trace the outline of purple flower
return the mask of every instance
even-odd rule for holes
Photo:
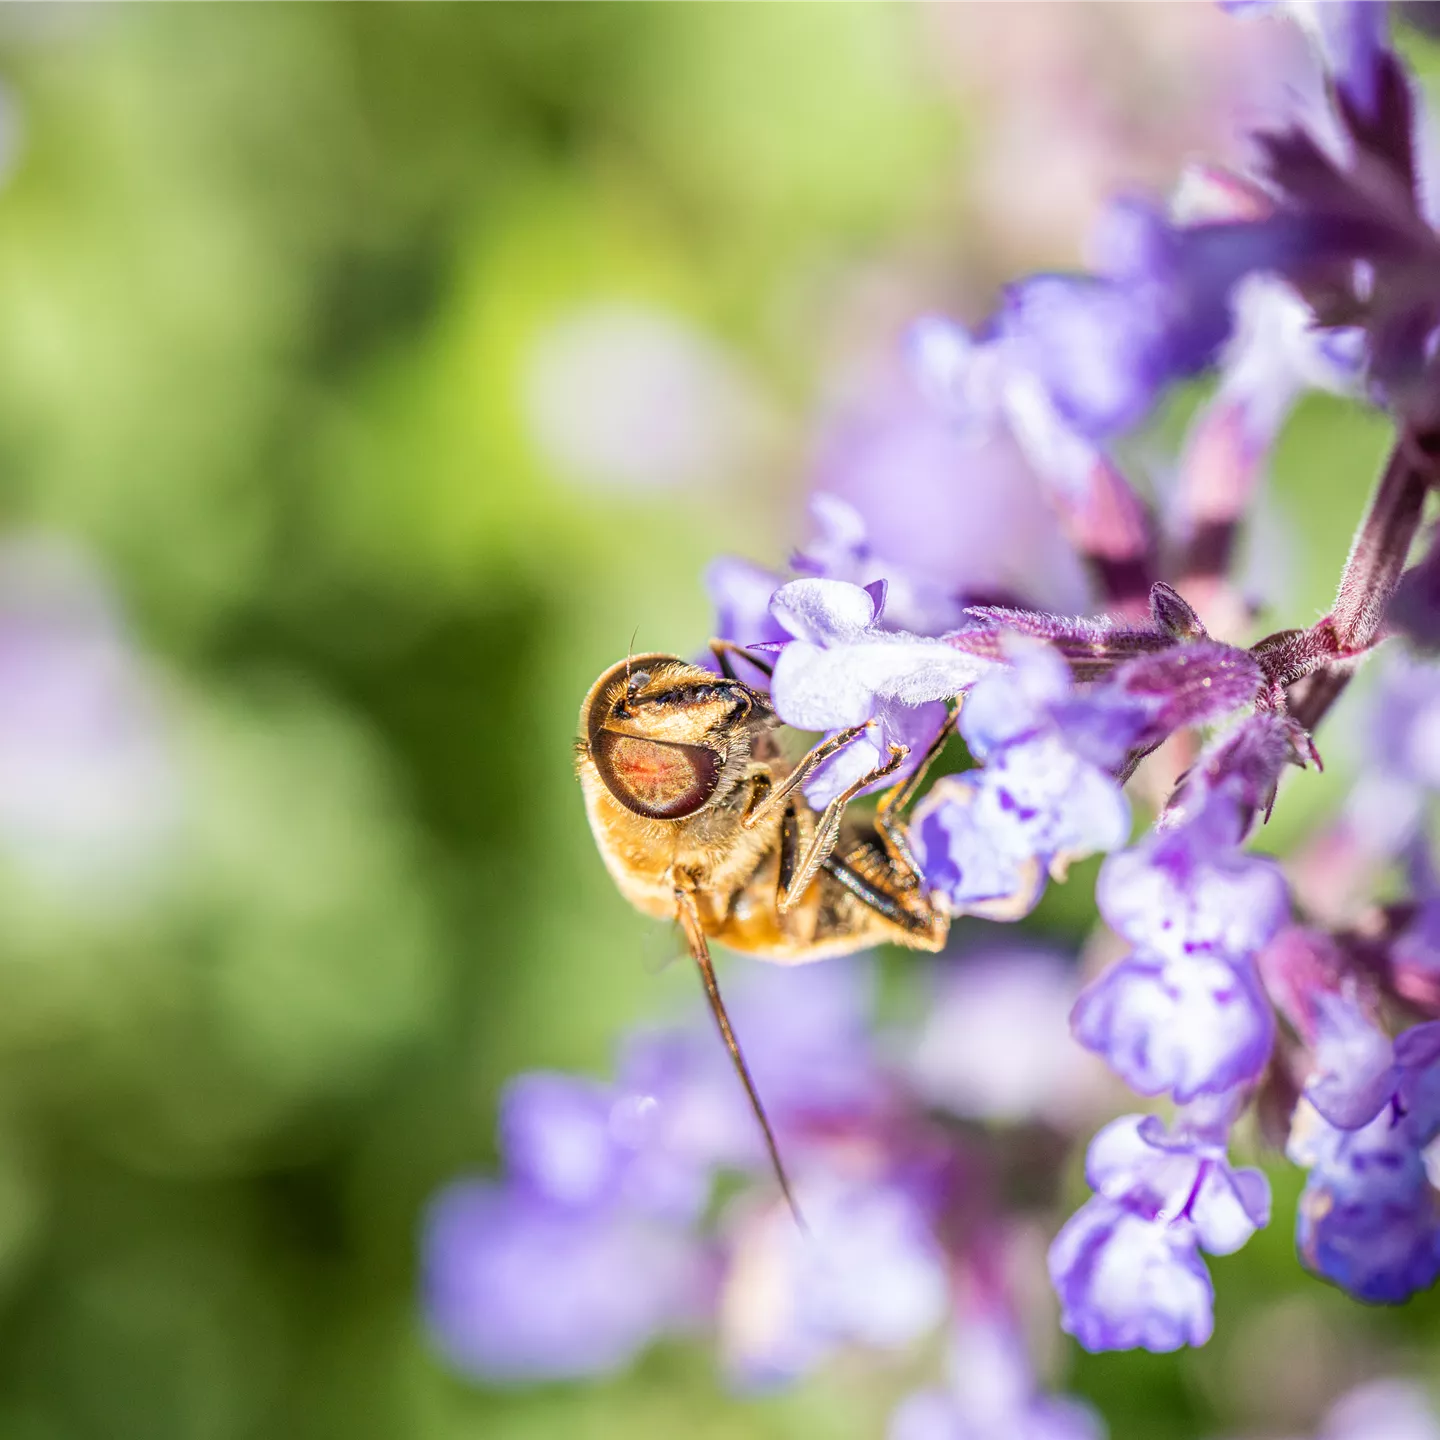
[[[867,368],[821,425],[811,506],[821,537],[806,544],[797,562],[810,572],[864,584],[882,576],[890,582],[887,623],[918,633],[935,634],[954,627],[957,600],[1012,598],[1062,609],[1083,608],[1089,597],[1079,561],[1062,535],[1039,478],[1009,437],[987,429],[966,434],[920,393],[911,376],[891,362]],[[848,509],[851,518],[843,528],[831,520]]]
[[[1106,921],[1125,939],[1168,961],[1204,953],[1238,960],[1253,956],[1286,922],[1290,910],[1284,877],[1275,861],[1239,851],[1240,823],[1237,807],[1222,795],[1209,796],[1192,817],[1170,827],[1155,830],[1136,847],[1108,858],[1097,883],[1097,902]]]
[[[1127,1115],[1112,1122],[1094,1136],[1087,1154],[1086,1178],[1097,1194],[1161,1225],[1190,1224],[1198,1244],[1211,1254],[1226,1255],[1239,1249],[1270,1220],[1269,1184],[1258,1169],[1232,1169],[1226,1157],[1228,1122],[1235,1105],[1227,1097],[1200,1114],[1199,1122],[1183,1114],[1173,1134],[1166,1131],[1158,1116]]]
[[[765,1386],[794,1379],[847,1343],[882,1349],[902,1349],[936,1328],[946,1313],[949,1295],[946,1260],[934,1235],[932,1218],[920,1198],[898,1183],[848,1181],[830,1172],[802,1178],[797,1196],[810,1232],[801,1232],[783,1206],[750,1213],[738,1221],[720,1309],[721,1343],[732,1378],[745,1387]]]
[[[865,1119],[885,1103],[886,1089],[870,1037],[874,982],[873,966],[861,957],[844,957],[818,965],[752,968],[727,985],[727,1007],[782,1148],[802,1143],[809,1129],[824,1131]],[[640,1154],[664,1157],[683,1174],[688,1170],[744,1169],[768,1173],[769,1162],[747,1100],[707,1018],[690,1024],[637,1031],[623,1045],[615,1090],[646,1140]]]
[[[1341,1398],[1330,1408],[1318,1440],[1440,1440],[1440,1426],[1426,1392],[1419,1384],[1383,1378],[1358,1387]]]
[[[1213,1289],[1208,1272],[1198,1256],[1194,1234],[1189,1227],[1158,1224],[1110,1200],[1098,1197],[1087,1202],[1065,1225],[1050,1248],[1049,1259],[1051,1277],[1061,1303],[1061,1326],[1091,1352],[1136,1348],[1162,1352],[1205,1343],[1213,1329]]]
[[[1101,1055],[1134,1088],[1145,1094],[1171,1093],[1182,1102],[1201,1094],[1216,1094],[1261,1075],[1274,1040],[1274,1020],[1250,959],[1282,926],[1289,912],[1284,880],[1274,862],[1243,854],[1236,846],[1240,832],[1237,808],[1225,795],[1211,793],[1189,819],[1152,833],[1139,846],[1108,859],[1097,883],[1097,899],[1106,921],[1138,949],[1086,988],[1071,1015],[1075,1038]]]
[[[784,582],[784,578],[754,563],[739,557],[725,556],[711,562],[705,572],[704,583],[715,610],[714,636],[747,647],[759,644],[781,642],[788,638],[788,633],[770,613],[770,599]],[[757,670],[752,678],[763,687],[767,681]],[[714,662],[707,652],[705,663],[713,666]]]
[[[1291,1159],[1311,1169],[1297,1216],[1297,1245],[1308,1266],[1359,1298],[1378,1303],[1397,1303],[1440,1278],[1440,1198],[1430,1183],[1423,1152],[1440,1131],[1440,1023],[1418,1024],[1392,1043],[1351,1004],[1332,997],[1320,1003],[1315,1073],[1295,1114],[1288,1150]]]
[[[812,494],[809,507],[814,526],[812,538],[792,558],[792,567],[799,575],[840,580],[864,586],[883,580],[886,588],[884,627],[937,636],[958,624],[963,608],[959,599],[960,585],[932,578],[936,567],[915,567],[912,545],[896,547],[908,558],[903,562],[882,554],[871,539],[871,524],[850,501],[822,490]],[[889,495],[889,504],[895,504],[895,495]]]
[[[1160,1352],[1203,1342],[1210,1336],[1213,1289],[1196,1247],[1218,1254],[1233,1253],[1270,1219],[1269,1185],[1258,1170],[1231,1168],[1226,1157],[1227,1128],[1244,1096],[1233,1093],[1183,1113],[1169,1133],[1154,1116],[1126,1116],[1109,1124],[1092,1141],[1087,1157],[1087,1178],[1097,1193],[1063,1228],[1050,1250],[1050,1270],[1062,1307],[1062,1325],[1089,1350],[1144,1348]]]
[[[1314,1072],[1304,1088],[1304,1096],[1330,1125],[1343,1130],[1356,1130],[1368,1124],[1394,1098],[1400,1079],[1390,1038],[1370,1022],[1353,1002],[1332,993],[1313,997],[1315,1020]]]
[[[1063,1397],[1037,1396],[1030,1400],[1023,1409],[1001,1415],[993,1425],[975,1421],[953,1393],[936,1389],[917,1392],[906,1398],[892,1416],[886,1440],[1103,1440],[1106,1428],[1097,1413],[1082,1402]]]
[[[28,537],[0,545],[0,847],[14,864],[41,882],[83,894],[87,904],[128,894],[174,840],[180,818],[179,782],[167,746],[163,718],[148,675],[124,634],[111,596],[83,558],[54,542]]]
[[[869,722],[884,702],[914,706],[953,697],[969,687],[990,666],[938,640],[885,630],[879,626],[883,595],[874,586],[867,588],[835,580],[801,579],[783,586],[772,598],[772,612],[793,638],[778,653],[770,692],[777,712],[786,723],[808,730],[832,730]]]
[[[1110,968],[1081,994],[1070,1017],[1073,1034],[1082,1045],[1100,1055],[1131,1088],[1144,1095],[1171,1094],[1181,1104],[1199,1095],[1218,1093],[1261,1076],[1268,1061],[1275,1035],[1274,1018],[1249,964],[1206,953],[1176,959],[1138,951]]]
[[[1105,1425],[1091,1407],[1070,1397],[1046,1395],[1039,1390],[1016,1328],[997,1316],[986,1315],[961,1323],[950,1348],[949,1383],[946,1388],[924,1390],[908,1396],[891,1416],[887,1440],[1103,1440]]]
[[[1382,84],[1382,61],[1387,52],[1388,18],[1386,5],[1369,0],[1242,0],[1223,6],[1235,13],[1250,14],[1277,12],[1288,14],[1315,43],[1323,65],[1339,89],[1360,113],[1371,119],[1378,118]]]
[[[1085,428],[1084,420],[1065,413],[1064,396],[1056,397],[1034,365],[1048,354],[1045,339],[1034,346],[996,333],[977,340],[949,322],[933,319],[917,324],[910,340],[921,387],[976,449],[1008,434],[1041,482],[1071,543],[1095,565],[1108,566],[1112,573],[1143,573],[1151,539],[1148,516],[1138,497]]]
[[[1393,783],[1392,790],[1401,793],[1406,786],[1440,793],[1440,665],[1422,662],[1401,653],[1388,656],[1383,670],[1380,687],[1374,703],[1369,752],[1371,767]],[[1391,800],[1403,803],[1403,794],[1397,792]]]
[[[1317,1111],[1302,1103],[1296,1114],[1288,1151],[1293,1161],[1311,1168],[1297,1211],[1297,1249],[1308,1267],[1360,1299],[1375,1303],[1399,1303],[1440,1279],[1440,1207],[1411,1130],[1386,1110],[1358,1130],[1341,1130],[1327,1123]]]
[[[1043,888],[1045,872],[1053,864],[1120,844],[1129,831],[1129,807],[1105,762],[1116,763],[1139,728],[1138,708],[1074,696],[1066,663],[1049,646],[1017,641],[1011,649],[1013,665],[983,678],[968,697],[959,722],[963,736],[985,768],[938,782],[914,813],[912,826],[917,858],[930,883],[956,911],[990,907],[1029,909]]]
[[[1233,560],[1237,532],[1262,481],[1266,462],[1295,403],[1308,388],[1349,394],[1359,390],[1363,368],[1363,335],[1356,329],[1325,331],[1315,328],[1311,310],[1288,285],[1270,276],[1251,276],[1235,292],[1236,333],[1222,356],[1220,381],[1215,394],[1190,427],[1181,459],[1177,523],[1185,548],[1182,563],[1191,588],[1220,581]],[[1265,563],[1273,569],[1273,555],[1266,553]]]
[[[599,1206],[622,1200],[636,1211],[687,1220],[699,1214],[708,1196],[713,1160],[696,1152],[684,1152],[668,1144],[654,1096],[565,1075],[532,1071],[511,1081],[502,1097],[499,1121],[500,1142],[510,1180],[520,1187],[562,1206],[581,1208]]]
[[[1043,473],[1081,478],[1097,459],[1092,445],[1130,429],[1151,410],[1161,390],[1209,364],[1230,331],[1229,290],[1247,271],[1237,248],[1211,244],[1207,226],[1177,228],[1148,206],[1128,201],[1114,206],[1094,246],[1102,272],[1097,275],[1038,274],[1009,287],[997,316],[976,337],[937,317],[918,322],[909,344],[922,388],[963,424],[992,425],[1002,416]]]
[[[1042,1118],[1064,1126],[1097,1101],[1099,1067],[1071,1038],[1067,1020],[1079,987],[1074,963],[1054,951],[1007,946],[964,956],[964,960],[936,965],[919,1031],[908,1043],[905,1073],[927,1103],[961,1116],[1009,1123]]]
[[[664,1331],[687,1327],[704,1314],[711,1282],[704,1250],[684,1231],[622,1211],[560,1206],[517,1188],[472,1181],[457,1183],[441,1193],[426,1215],[422,1262],[425,1314],[441,1351],[458,1367],[493,1384],[595,1376],[621,1368]]]

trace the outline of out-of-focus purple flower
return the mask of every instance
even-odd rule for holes
[[[1427,183],[1416,141],[1416,106],[1408,76],[1387,43],[1385,6],[1359,3],[1295,3],[1283,5],[1318,41],[1334,104],[1298,108],[1286,125],[1254,137],[1259,151],[1261,178],[1272,200],[1271,214],[1228,228],[1227,243],[1248,254],[1250,267],[1284,275],[1296,284],[1322,327],[1363,328],[1367,378],[1373,391],[1418,425],[1431,425],[1440,412],[1435,380],[1433,335],[1440,320],[1440,295],[1434,277],[1440,246],[1427,215]]]
[[[1070,1397],[1040,1393],[1015,1327],[997,1317],[988,1316],[961,1322],[951,1346],[948,1387],[920,1391],[907,1397],[892,1415],[887,1440],[1103,1440],[1105,1424],[1091,1407]]]
[[[715,1159],[697,1150],[683,1150],[667,1143],[658,1101],[651,1095],[562,1074],[534,1072],[512,1079],[502,1097],[498,1127],[501,1148],[510,1181],[559,1205],[581,1208],[621,1202],[642,1213],[689,1220],[700,1212],[708,1196]]]
[[[727,1006],[737,1033],[742,1036],[747,1060],[782,1146],[801,1140],[806,1129],[835,1129],[872,1115],[884,1103],[886,1088],[870,1036],[874,998],[874,967],[864,958],[844,957],[818,965],[756,969],[740,974],[727,988]],[[720,1167],[768,1172],[769,1162],[746,1098],[736,1081],[727,1054],[709,1027],[698,1025],[638,1031],[622,1047],[616,1088],[643,1121],[648,1144],[681,1163],[713,1171]]]
[[[972,446],[981,448],[1008,434],[1039,478],[1069,540],[1099,574],[1105,589],[1139,601],[1151,546],[1150,522],[1144,505],[1083,424],[1064,410],[1064,397],[1057,397],[1034,364],[1048,354],[1048,339],[1032,344],[991,331],[974,338],[953,323],[933,318],[916,324],[909,341],[920,385]],[[1065,337],[1072,351],[1079,337]]]
[[[1087,1202],[1064,1226],[1050,1249],[1050,1272],[1062,1308],[1061,1326],[1091,1352],[1138,1347],[1161,1353],[1207,1341],[1213,1329],[1213,1288],[1189,1227],[1158,1224],[1112,1201],[1097,1197]]]
[[[938,782],[913,814],[912,829],[917,858],[929,882],[957,912],[995,905],[1028,909],[1043,890],[1046,871],[1052,864],[1116,846],[1129,834],[1129,807],[1106,763],[1116,765],[1141,728],[1143,713],[1137,705],[1112,704],[1108,695],[1093,700],[1074,694],[1067,666],[1052,648],[1026,641],[1012,647],[1012,665],[980,680],[968,698],[960,718],[961,733],[984,768]]]
[[[919,1031],[909,1042],[904,1064],[915,1089],[928,1103],[961,1116],[1007,1123],[1042,1118],[1064,1126],[1097,1102],[1099,1066],[1069,1035],[1068,1018],[1079,984],[1074,964],[1051,950],[1006,947],[965,956],[961,961],[937,966]]]
[[[1341,1130],[1331,1125],[1313,1108],[1303,1102],[1297,1110],[1287,1153],[1292,1160],[1311,1169],[1297,1212],[1297,1248],[1308,1267],[1358,1298],[1373,1303],[1399,1303],[1440,1278],[1440,1206],[1411,1131],[1387,1109],[1358,1130]]]
[[[1398,653],[1387,656],[1373,710],[1372,732],[1369,753],[1371,767],[1399,783],[1440,793],[1440,667]]]
[[[1390,1039],[1363,1015],[1356,1005],[1338,995],[1321,994],[1314,997],[1315,1022],[1314,1071],[1303,1094],[1325,1120],[1338,1129],[1356,1130],[1371,1122],[1395,1095],[1400,1080]]]
[[[777,712],[786,723],[808,730],[829,730],[867,723],[885,702],[913,706],[952,697],[969,688],[991,666],[938,640],[882,629],[879,624],[884,590],[825,579],[800,579],[783,586],[772,599],[772,612],[792,637],[778,652],[770,691]]]
[[[1386,611],[1388,622],[1418,650],[1432,657],[1440,647],[1440,546],[1432,535],[1430,547],[1418,562],[1404,573]]]
[[[472,1181],[453,1184],[434,1201],[425,1220],[422,1265],[426,1318],[438,1345],[455,1366],[494,1384],[592,1377],[621,1368],[663,1332],[690,1325],[703,1315],[713,1281],[705,1252],[686,1231],[623,1211],[559,1205],[514,1187]]]
[[[1351,1004],[1332,996],[1318,1004],[1316,1068],[1293,1121],[1288,1154],[1311,1170],[1297,1215],[1297,1245],[1310,1267],[1358,1297],[1376,1303],[1397,1303],[1440,1278],[1440,1197],[1430,1183],[1423,1152],[1440,1131],[1440,1022],[1414,1026],[1393,1043]]]
[[[1315,43],[1325,69],[1339,89],[1362,115],[1375,120],[1381,100],[1381,61],[1387,50],[1388,26],[1387,5],[1369,0],[1221,0],[1222,7],[1238,15],[1281,13],[1289,15]]]
[[[1331,1408],[1319,1432],[1318,1440],[1440,1440],[1440,1424],[1426,1391],[1419,1384],[1393,1379],[1383,1379],[1366,1383],[1342,1396]]]
[[[770,599],[784,582],[783,577],[743,558],[726,556],[711,562],[705,571],[704,583],[716,612],[715,635],[743,646],[784,641],[790,636],[770,612]]]
[[[1035,275],[1010,287],[997,314],[976,336],[936,317],[918,323],[909,342],[919,380],[927,393],[963,424],[992,425],[1003,418],[1044,473],[1082,477],[1094,462],[1079,449],[1127,431],[1150,412],[1159,394],[1175,380],[1195,373],[1213,360],[1230,331],[1229,293],[1247,271],[1238,248],[1212,244],[1204,226],[1178,227],[1147,205],[1124,201],[1111,208],[1094,245],[1100,274]]]
[[[180,810],[179,780],[167,748],[162,715],[141,663],[126,641],[110,596],[81,557],[49,541],[14,539],[0,548],[0,847],[15,864],[49,884],[83,887],[87,898],[119,890],[155,861],[176,833]]]
[[[1197,1248],[1224,1255],[1241,1247],[1270,1217],[1269,1185],[1258,1170],[1231,1168],[1226,1155],[1227,1130],[1244,1094],[1234,1093],[1184,1111],[1169,1132],[1155,1116],[1128,1116],[1112,1122],[1093,1139],[1087,1157],[1087,1178],[1097,1193],[1064,1227],[1050,1249],[1050,1272],[1062,1305],[1062,1325],[1089,1350],[1140,1348],[1162,1351],[1205,1342],[1211,1330],[1213,1289]]]
[[[809,541],[792,558],[792,567],[798,575],[841,580],[864,586],[883,581],[886,588],[884,627],[935,636],[958,625],[963,610],[960,583],[945,584],[915,567],[913,554],[902,561],[884,556],[872,541],[869,523],[849,500],[820,490],[812,495],[809,508],[815,528]],[[904,554],[910,547],[898,547]]]
[[[728,988],[727,1004],[738,1032],[744,1036],[746,1056],[782,1144],[807,1122],[832,1123],[868,1113],[881,1086],[869,1054],[868,1028],[871,1000],[871,971],[863,961],[844,959],[826,964],[746,973]],[[728,1058],[709,1029],[698,1025],[639,1030],[622,1047],[617,1088],[637,1110],[661,1151],[712,1172],[718,1168],[765,1170],[769,1163],[744,1094],[736,1084]]]
[[[802,546],[802,562],[825,567],[808,571],[864,584],[882,576],[890,582],[886,622],[911,632],[933,634],[955,627],[957,602],[1010,599],[1067,611],[1086,608],[1090,598],[1080,563],[1063,535],[1037,475],[1007,435],[962,431],[924,397],[894,356],[865,367],[844,389],[822,422],[813,477],[812,513],[822,536]],[[826,523],[842,504],[851,512],[848,528]]]
[[[758,397],[736,365],[702,331],[673,313],[633,304],[606,301],[565,314],[537,338],[525,376],[524,415],[536,445],[550,465],[569,479],[606,489],[641,490],[714,487],[752,463],[764,434],[765,416]]]
[[[933,1219],[922,1202],[906,1187],[885,1181],[847,1180],[833,1173],[803,1178],[796,1193],[810,1233],[800,1230],[783,1206],[752,1213],[738,1221],[720,1309],[721,1345],[731,1377],[748,1388],[792,1380],[847,1343],[882,1349],[902,1349],[936,1328],[947,1312],[949,1293],[946,1261],[933,1232]]]

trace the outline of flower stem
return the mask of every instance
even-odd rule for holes
[[[1382,626],[1422,517],[1426,493],[1440,478],[1440,432],[1419,433],[1408,427],[1400,433],[1354,537],[1341,577],[1332,611],[1309,629],[1273,636],[1259,643],[1254,650],[1276,692],[1306,682],[1289,698],[1292,715],[1308,730],[1313,730],[1342,693],[1358,659],[1382,638]]]
[[[1421,436],[1407,428],[1400,434],[1356,535],[1344,568],[1330,619],[1342,654],[1357,655],[1375,642],[1419,526],[1427,491],[1440,475],[1440,435],[1432,433]]]

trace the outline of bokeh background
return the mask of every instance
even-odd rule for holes
[[[778,564],[803,530],[804,498],[874,396],[892,393],[899,327],[928,307],[977,317],[1006,275],[1080,260],[1087,224],[1114,189],[1166,185],[1190,151],[1222,151],[1267,55],[1202,6],[157,6],[0,8],[0,1121],[0,1435],[10,1440],[472,1437],[874,1436],[896,1388],[859,1366],[762,1400],[727,1397],[705,1346],[661,1346],[628,1375],[590,1386],[493,1393],[447,1371],[428,1346],[415,1301],[418,1218],[439,1184],[493,1164],[493,1103],[507,1074],[540,1065],[603,1071],[622,1027],[692,996],[671,935],[625,908],[594,855],[570,767],[574,715],[589,681],[627,648],[695,650],[709,630],[703,563],[725,550]],[[1057,1377],[1101,1406],[1117,1440],[1271,1433],[1310,1422],[1348,1379],[1377,1371],[1430,1374],[1440,1357],[1440,1302],[1369,1313],[1302,1274],[1291,1253],[1295,1176],[1276,1166],[1277,1221],[1238,1257],[1217,1262],[1217,1339],[1180,1357],[1054,1355]],[[1293,624],[1321,614],[1385,438],[1382,424],[1334,401],[1313,400],[1283,442],[1257,573]],[[1336,716],[1327,777],[1292,786],[1267,843],[1290,845],[1342,792],[1355,708]],[[1048,901],[1030,927],[1075,944],[1091,917],[1083,878]]]

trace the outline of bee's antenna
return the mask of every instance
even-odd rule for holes
[[[638,623],[627,646],[626,669],[627,691],[630,684],[631,674],[631,663],[633,655],[635,640],[638,635]]]
[[[790,1211],[800,1229],[808,1234],[808,1228],[791,1188],[774,1133],[728,1017],[719,989],[711,958],[702,933],[698,942],[691,947],[698,966],[711,1010],[737,1074],[746,1092],[753,1112],[760,1126],[775,1175]]]

